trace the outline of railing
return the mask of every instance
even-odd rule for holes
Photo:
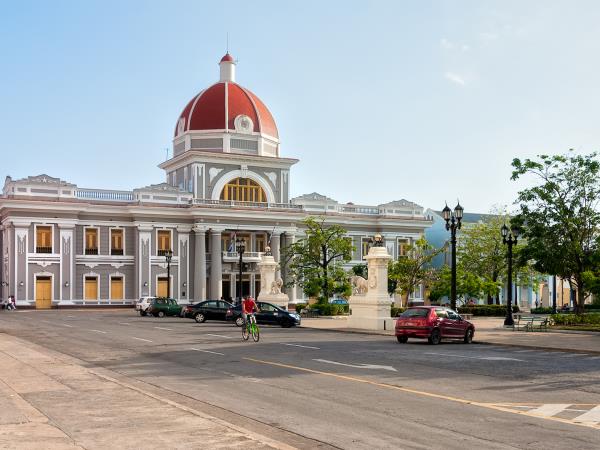
[[[367,207],[347,206],[343,206],[338,209],[339,212],[346,213],[367,214],[376,215],[384,213],[378,208],[374,207]]]
[[[94,200],[113,201],[133,201],[134,199],[133,193],[128,191],[103,190],[99,189],[77,189],[75,194],[77,198]]]
[[[52,252],[52,247],[36,247],[36,253],[40,253],[51,254]]]
[[[193,199],[193,205],[201,205],[219,207],[244,207],[274,209],[288,209],[300,211],[304,209],[302,205],[296,205],[289,203],[278,203],[256,202],[225,200],[199,199]]]
[[[85,251],[85,255],[98,255],[98,248],[86,248]]]
[[[242,258],[243,259],[247,259],[245,258],[252,259],[252,258],[256,259],[260,258],[263,254],[263,252],[244,252]],[[232,259],[236,258],[239,259],[239,253],[235,252],[222,251],[222,255],[223,253],[223,258]]]
[[[119,256],[124,254],[123,249],[111,249],[111,255],[119,255]]]

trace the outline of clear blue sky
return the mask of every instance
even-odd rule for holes
[[[292,170],[293,195],[317,191],[343,202],[375,204],[402,198],[439,210],[447,199],[451,207],[458,197],[468,211],[487,212],[493,204],[511,204],[519,185],[509,180],[511,158],[576,149],[584,153],[599,149],[600,135],[600,2],[594,1],[310,1],[294,2],[272,1],[185,2],[181,1],[26,1],[2,2],[0,18],[0,147],[2,176],[22,177],[46,173],[86,187],[128,189],[164,181],[163,172],[155,166],[164,159],[179,112],[195,93],[218,79],[218,61],[224,52],[229,31],[231,52],[238,60],[238,82],[255,92],[267,104],[277,121],[282,141],[282,155],[301,159]]]

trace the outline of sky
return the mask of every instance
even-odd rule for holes
[[[309,1],[110,1],[0,1],[0,176],[18,178],[45,173],[86,188],[129,189],[164,182],[164,172],[156,166],[165,159],[180,111],[196,93],[218,80],[218,62],[226,50],[228,33],[230,53],[237,59],[237,81],[258,95],[270,109],[278,125],[282,156],[300,159],[291,172],[292,196],[318,191],[342,203],[375,205],[404,198],[434,210],[460,201],[467,211],[484,213],[499,205],[512,205],[518,191],[535,180],[510,181],[512,159],[567,152],[571,148],[582,154],[600,149],[600,1]]]

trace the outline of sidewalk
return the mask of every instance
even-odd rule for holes
[[[226,422],[164,397],[146,388],[142,382],[129,385],[128,381],[106,369],[85,367],[76,360],[0,332],[0,448],[19,449],[83,449],[128,448],[132,449],[197,448],[243,448],[262,449],[273,448],[288,449],[292,447]]]
[[[533,348],[543,350],[568,351],[581,353],[600,354],[600,333],[588,332],[578,332],[554,330],[547,332],[536,332],[514,331],[503,327],[503,318],[475,318],[471,320],[476,329],[474,343]],[[347,318],[343,317],[336,320],[328,320],[319,318],[302,320],[302,327],[316,329],[340,332],[393,336],[394,330],[381,331],[353,329],[347,328]]]

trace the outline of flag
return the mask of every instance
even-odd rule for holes
[[[236,236],[236,232],[232,233],[230,240],[230,243],[227,251],[230,252],[235,252],[235,246]]]

